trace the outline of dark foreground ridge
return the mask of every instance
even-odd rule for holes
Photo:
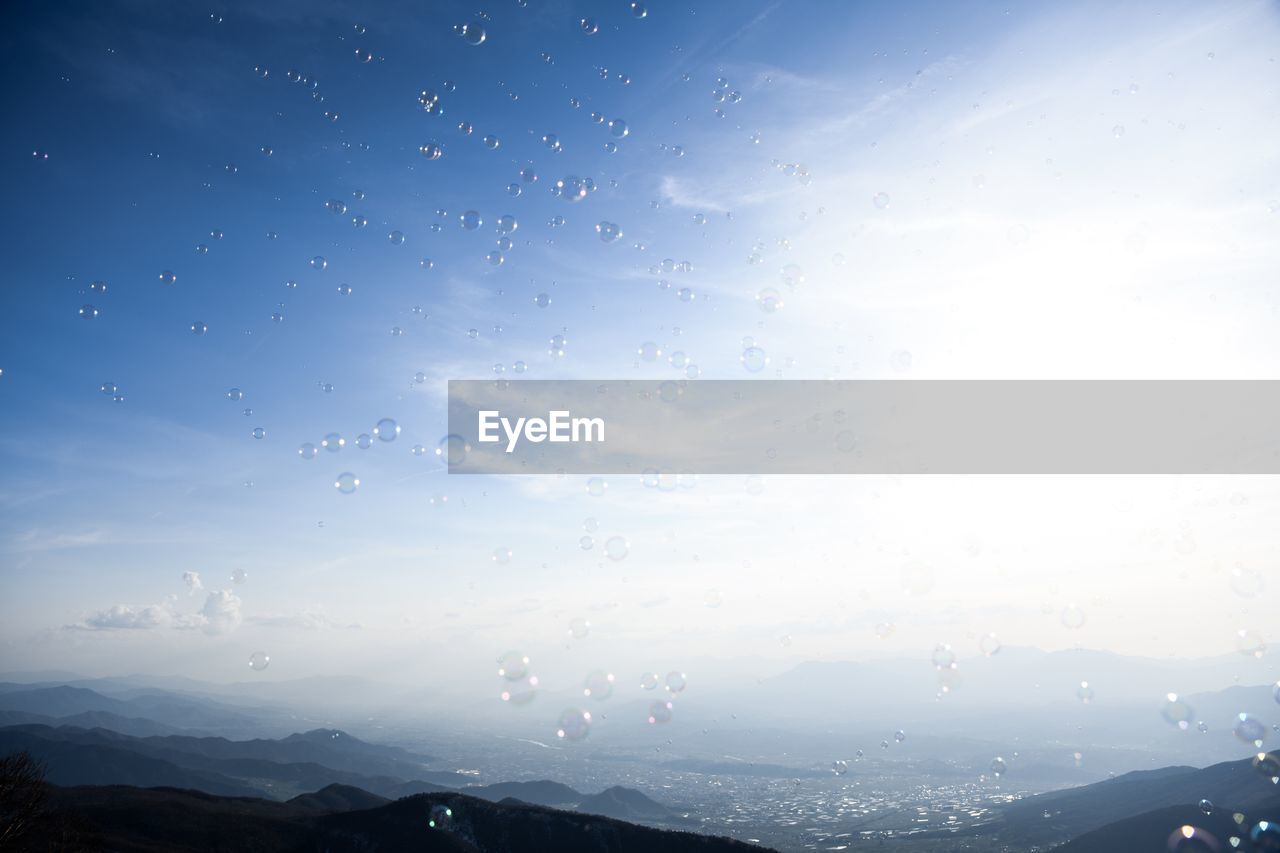
[[[767,849],[723,838],[648,828],[608,818],[507,801],[496,803],[456,793],[419,794],[391,802],[351,787],[335,785],[284,803],[248,797],[221,797],[189,790],[116,786],[49,787],[44,813],[11,849],[23,851],[109,850],[124,853],[158,853],[162,851],[254,851],[273,853],[408,851],[457,851],[461,853],[523,851],[674,853],[729,853]]]

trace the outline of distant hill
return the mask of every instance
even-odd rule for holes
[[[420,795],[361,809],[349,808],[362,792],[324,789],[290,804],[251,798],[229,798],[176,789],[106,786],[51,789],[51,813],[13,849],[27,851],[98,849],[179,853],[213,850],[250,850],[264,853],[324,850],[333,853],[372,853],[411,850],[431,853],[498,853],[545,850],[560,853],[740,853],[766,849],[723,838],[654,829],[596,816],[520,804],[499,804],[455,793]],[[328,801],[330,810],[318,812]]]
[[[51,782],[67,785],[94,784],[169,785],[220,794],[240,794],[283,798],[336,783],[353,785],[390,798],[439,788],[428,779],[444,779],[456,787],[467,778],[452,772],[423,769],[425,758],[398,748],[369,744],[337,730],[317,730],[278,740],[261,739],[233,741],[218,737],[160,736],[137,738],[102,729],[83,729],[69,726],[23,725],[0,729],[0,753],[25,748],[38,758],[51,761]],[[114,760],[103,764],[101,756],[110,755]]]
[[[209,700],[160,691],[151,691],[125,699],[114,698],[86,688],[66,685],[34,687],[23,685],[21,689],[0,691],[0,710],[25,712],[56,718],[64,718],[87,713],[106,712],[122,718],[142,718],[179,730],[195,729],[232,732],[263,731],[262,716],[247,709]]]
[[[605,816],[635,822],[686,823],[696,823],[652,799],[640,791],[620,786],[613,786],[600,793],[583,798],[577,805],[577,810],[585,813]]]
[[[1236,824],[1229,809],[1214,809],[1207,815],[1195,806],[1184,805],[1165,808],[1121,820],[1084,834],[1055,849],[1053,853],[1131,853],[1148,850],[1158,851],[1175,850],[1192,851],[1233,850],[1228,840],[1232,836],[1247,839],[1249,830],[1260,818],[1250,814],[1248,822],[1243,827]],[[1184,837],[1182,830],[1184,826],[1194,827],[1198,832],[1206,831],[1216,840],[1217,848],[1207,843],[1177,847],[1168,845],[1172,835],[1175,841]],[[1245,842],[1244,850],[1262,851],[1276,849],[1273,847],[1256,847]]]
[[[463,793],[493,802],[498,802],[509,798],[528,804],[548,806],[570,806],[576,804],[584,798],[583,794],[566,785],[548,780],[538,781],[504,782],[489,785],[469,787],[462,789]]]
[[[1215,805],[1214,813],[1240,811],[1254,821],[1264,818],[1280,820],[1280,788],[1255,769],[1251,759],[1216,764],[1207,768],[1171,767],[1129,773],[1096,783],[1023,798],[995,808],[994,820],[963,835],[967,836],[991,836],[993,841],[1009,849],[1045,849],[1071,841],[1071,851],[1136,850],[1162,850],[1170,832],[1183,825],[1206,826],[1207,817],[1196,805],[1205,798]],[[1081,839],[1103,837],[1097,832],[1115,826],[1120,834],[1142,835],[1142,842],[1127,846],[1090,847],[1077,844]],[[1180,816],[1180,822],[1165,825],[1164,821],[1172,815]]]
[[[323,814],[362,810],[373,808],[387,804],[390,800],[355,787],[338,784],[332,784],[315,792],[297,796],[287,801],[289,805]]]

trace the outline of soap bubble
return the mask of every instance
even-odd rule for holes
[[[316,255],[309,261],[309,265],[314,269],[318,271],[322,271],[327,268],[327,260],[322,256]]]
[[[507,564],[511,561],[512,555],[512,549],[505,547],[499,547],[494,549],[492,556],[492,560],[496,563],[501,564]]]
[[[334,486],[341,494],[351,494],[355,492],[360,484],[359,479],[353,474],[349,472],[342,472],[335,480]]]
[[[316,458],[318,450],[314,444],[308,442],[301,445],[299,449],[299,454],[302,459],[309,460]]]
[[[593,497],[600,497],[604,495],[608,487],[608,483],[604,478],[598,477],[592,477],[587,480],[586,487],[587,494]],[[1280,692],[1280,686],[1277,691]]]
[[[651,724],[664,724],[670,722],[672,716],[673,704],[669,701],[658,701],[652,703],[649,708],[648,721]]]
[[[622,119],[616,118],[609,122],[608,126],[610,134],[615,138],[623,138],[629,135],[629,129],[626,122]]]
[[[169,285],[176,283],[176,274],[166,269],[159,274],[159,280],[162,284]]]
[[[491,150],[496,150],[500,147],[501,143],[500,139],[494,135],[487,135],[482,138],[482,143],[487,148]]]
[[[574,617],[569,621],[568,628],[568,633],[574,639],[584,639],[590,634],[591,625],[589,621],[583,617]]]
[[[78,313],[81,318],[86,319],[94,319],[98,317],[100,313],[99,309],[89,303],[81,306]]]
[[[1076,698],[1083,703],[1087,704],[1092,701],[1095,695],[1095,689],[1086,681],[1081,681],[1076,691]]]
[[[1085,616],[1081,608],[1074,604],[1070,604],[1061,611],[1060,618],[1061,624],[1065,627],[1073,630],[1081,628],[1085,622]]]
[[[640,681],[640,686],[645,690],[654,690],[658,685],[660,680],[658,675],[656,673],[648,672],[642,675]]]
[[[997,756],[990,762],[990,769],[993,775],[998,778],[1004,775],[1007,771],[1007,764],[1002,757]]]
[[[760,290],[756,297],[756,304],[764,313],[773,313],[785,306],[780,292],[774,288],[767,287]]]
[[[678,693],[683,691],[687,685],[687,678],[684,673],[677,671],[672,671],[667,674],[665,681],[666,690],[671,693]]]
[[[986,633],[979,640],[979,646],[980,650],[984,656],[991,657],[999,653],[1002,646],[997,636],[993,633]]]
[[[345,444],[345,440],[337,433],[329,433],[322,440],[321,445],[327,452],[338,452]]]
[[[894,733],[894,741],[897,743],[902,743],[905,739],[906,736],[904,732],[899,730]]]
[[[235,401],[239,401],[243,399],[243,392],[238,388],[233,388],[235,387],[229,389],[226,395],[228,399]]]
[[[1264,654],[1267,647],[1261,633],[1251,629],[1241,629],[1236,632],[1236,645],[1239,652],[1244,655],[1260,659]]]
[[[837,760],[832,763],[832,770],[835,775],[840,776],[847,774],[848,770],[848,762],[844,760]]]
[[[257,427],[253,429],[251,434],[254,439],[264,439],[266,435],[265,429],[261,427]]]
[[[622,230],[617,224],[605,221],[601,221],[595,227],[601,241],[607,243],[612,243],[618,240],[622,235]]]
[[[464,42],[472,46],[479,46],[486,40],[487,34],[481,24],[475,21],[472,21],[467,23],[455,26],[455,31],[460,35]]]
[[[890,200],[889,195],[884,192],[878,192],[872,197],[873,205],[878,209],[885,209],[889,206]]]
[[[189,326],[192,333],[198,336],[203,335],[208,331],[208,326],[204,322],[196,321]]]
[[[580,28],[585,34],[590,35],[596,34],[598,31],[598,25],[593,17],[585,17],[580,20]]]
[[[539,681],[537,675],[531,675],[526,678],[515,679],[516,682],[500,693],[501,700],[516,706],[528,705],[536,698]]]
[[[1194,713],[1190,706],[1175,693],[1169,693],[1161,710],[1162,717],[1170,724],[1182,730],[1187,730],[1194,719]]]
[[[604,550],[607,557],[615,562],[623,560],[629,555],[629,544],[624,537],[615,535],[608,538],[605,543]]]
[[[761,371],[768,365],[769,359],[765,352],[762,348],[755,346],[749,346],[744,349],[740,357],[740,363],[748,372],[757,373]]]
[[[583,695],[597,700],[605,700],[611,696],[615,679],[614,674],[598,669],[589,672],[584,681]]]
[[[1266,736],[1266,727],[1260,720],[1246,713],[1240,713],[1236,717],[1233,727],[1233,733],[1240,741],[1260,748]]]
[[[939,644],[934,647],[931,659],[934,666],[939,670],[948,669],[955,669],[957,665],[956,660],[956,655],[949,644]]]
[[[107,284],[102,281],[93,281],[90,285],[90,292],[101,295],[106,293],[108,288]]]
[[[644,19],[647,15],[647,9],[643,2],[636,1],[630,3],[630,9],[633,17],[637,19]]]
[[[498,657],[498,675],[509,681],[518,681],[522,679],[528,674],[529,658],[518,651],[511,650]]]
[[[360,433],[355,440],[355,444],[358,449],[367,450],[372,446],[372,437],[367,433]]]
[[[460,222],[463,228],[467,230],[475,230],[483,224],[483,220],[478,212],[474,210],[469,210],[460,215]]]
[[[383,418],[378,421],[373,430],[373,435],[383,442],[390,442],[395,440],[400,433],[401,428],[396,421],[390,418]]]
[[[576,741],[584,739],[589,733],[591,721],[591,713],[574,708],[570,708],[563,711],[560,715],[557,726],[557,736],[562,739]]]
[[[255,651],[249,656],[248,663],[249,667],[256,671],[260,671],[264,670],[269,666],[270,658],[264,651]]]
[[[118,390],[118,386],[112,382],[105,382],[99,387],[102,394],[109,396],[114,396]]]

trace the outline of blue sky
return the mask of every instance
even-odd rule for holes
[[[598,499],[577,479],[447,478],[431,453],[444,433],[444,381],[526,366],[528,378],[660,377],[741,377],[743,347],[758,343],[771,359],[761,378],[1274,377],[1278,214],[1275,4],[1048,4],[650,3],[642,20],[623,3],[501,2],[486,11],[464,4],[294,4],[210,10],[146,3],[21,6],[6,33],[3,147],[8,204],[0,334],[0,611],[7,668],[177,672],[214,679],[239,678],[249,651],[271,649],[270,678],[359,669],[399,678],[419,671],[424,648],[463,681],[507,647],[542,649],[548,671],[577,672],[564,640],[569,619],[593,613],[595,653],[619,669],[686,667],[692,657],[840,657],[964,645],[992,629],[1016,643],[1053,648],[1079,644],[1150,655],[1230,652],[1237,630],[1262,631],[1253,578],[1274,589],[1273,484],[1261,478],[1099,481],[707,481],[669,494],[618,480]],[[923,561],[940,583],[925,598],[907,596],[898,577]],[[386,416],[402,426],[397,440],[360,451],[352,442]],[[592,179],[597,189],[578,204],[555,197],[552,185],[569,175]],[[519,221],[499,267],[487,262],[502,214]],[[302,461],[297,449],[334,431],[348,446]],[[1182,631],[1207,595],[1221,598],[1218,617]],[[1118,607],[1175,584],[1175,605]],[[628,558],[612,563],[600,552],[610,534],[628,538]],[[1087,628],[1064,630],[1060,614],[1075,605],[1091,612]],[[487,32],[475,47],[453,31],[472,20]],[[332,488],[343,470],[362,480],[353,496]],[[423,88],[439,94],[442,115],[418,107]],[[617,223],[624,236],[602,243],[597,223]],[[775,313],[759,307],[769,288],[785,302]],[[485,222],[472,232],[458,222],[471,209]],[[547,352],[554,334],[568,339],[562,358]]]

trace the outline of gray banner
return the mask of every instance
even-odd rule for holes
[[[450,473],[471,474],[940,474],[1280,474],[1280,381],[919,381],[655,380],[564,381],[450,380],[449,385],[449,440],[445,449]]]

